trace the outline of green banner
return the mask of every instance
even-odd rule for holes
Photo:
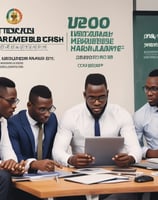
[[[139,108],[146,102],[146,98],[143,90],[142,89],[145,83],[147,77],[150,71],[157,68],[158,70],[158,11],[134,11],[133,15],[133,19],[134,27],[133,26],[134,32],[134,79],[135,99],[135,111]]]

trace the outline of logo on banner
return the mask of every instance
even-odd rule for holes
[[[22,15],[21,11],[15,8],[10,9],[7,13],[6,18],[8,23],[12,24],[16,24],[20,23],[20,22],[22,19]]]

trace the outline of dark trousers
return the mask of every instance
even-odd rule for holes
[[[9,172],[4,170],[0,170],[0,199],[3,200],[12,200],[12,198],[10,194],[12,193],[10,193],[11,187],[11,176]]]
[[[14,200],[41,200],[41,199],[30,194],[17,189],[13,189],[13,192]],[[69,197],[70,196],[66,197],[57,197],[53,199],[55,200],[86,200],[85,196],[75,196]]]
[[[54,200],[86,200],[86,196],[75,196],[69,197],[70,196],[66,197],[62,197],[54,198]],[[106,195],[99,195],[99,200],[102,200],[109,196],[108,194]]]
[[[150,195],[150,200],[158,200],[158,192],[151,192]]]
[[[55,200],[86,200],[86,197],[84,196],[69,196],[67,197],[59,197],[53,199]]]
[[[13,188],[12,192],[13,198],[13,200],[41,200],[41,199],[28,193],[18,189],[14,188]]]

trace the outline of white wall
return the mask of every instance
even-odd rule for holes
[[[20,51],[10,49],[10,51],[0,49],[0,61],[2,61],[2,56],[19,57],[25,56],[26,58],[43,56],[44,57],[53,57],[53,60],[35,61],[29,59],[23,62],[23,68],[19,68],[17,63],[13,69],[12,67],[13,63],[10,63],[11,67],[9,69],[7,63],[5,68],[0,68],[0,76],[5,76],[14,80],[17,86],[18,96],[20,103],[18,104],[16,112],[26,107],[26,103],[28,98],[28,93],[31,87],[37,84],[46,84],[52,91],[54,99],[54,104],[57,108],[56,113],[59,116],[68,108],[83,101],[83,94],[85,77],[90,73],[104,73],[107,78],[108,86],[110,91],[109,98],[110,102],[119,104],[127,109],[128,111],[133,112],[134,108],[133,68],[133,39],[132,27],[133,23],[132,18],[133,4],[133,0],[105,0],[91,1],[91,2],[83,0],[76,1],[72,0],[48,0],[44,1],[34,0],[29,0],[25,2],[18,0],[0,0],[0,9],[1,13],[0,17],[1,27],[10,28],[33,27],[35,31],[28,36],[63,36],[64,38],[64,42],[59,44],[47,43],[49,44],[44,43],[47,47],[48,50],[43,51],[37,50]],[[90,27],[88,23],[84,27],[78,26],[74,28],[74,29],[68,26],[68,17],[75,18],[81,17],[88,20],[94,17],[99,19],[103,17],[108,17],[110,20],[110,26],[104,30],[113,33],[108,37],[114,40],[114,45],[123,47],[120,51],[116,50],[100,51],[86,51],[71,51],[71,31],[93,31],[97,30],[103,32],[103,27],[100,26],[100,22],[98,27]],[[19,24],[9,24],[6,18],[6,13],[13,9],[11,8],[16,8],[22,12],[22,19]],[[76,56],[82,56],[85,55],[101,55],[105,55],[105,59],[76,59]],[[20,36],[23,34],[15,34],[5,33],[2,29],[0,35],[1,37]],[[95,67],[80,67],[84,65],[93,64]],[[113,46],[113,43],[109,43],[102,46]],[[25,45],[25,43],[19,41],[17,45]],[[92,39],[95,36],[86,36],[87,38]],[[74,36],[80,39],[84,36]],[[7,43],[7,47],[14,42]],[[34,42],[36,46],[39,42]],[[112,59],[107,58],[112,55]],[[0,48],[3,45],[1,41]],[[99,63],[99,67],[95,66]],[[27,37],[24,33],[23,35]]]
[[[136,10],[153,10],[151,11],[155,10],[158,10],[158,1],[156,0],[136,0]]]

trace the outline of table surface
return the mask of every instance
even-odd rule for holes
[[[15,187],[29,193],[34,195],[40,198],[59,197],[66,196],[91,195],[104,194],[125,193],[146,192],[158,192],[158,176],[154,176],[154,181],[142,183],[137,183],[133,181],[118,183],[108,183],[110,184],[103,183],[88,185],[65,181],[64,178],[59,178],[57,182],[55,179],[48,180],[32,181],[15,182],[13,183]],[[137,167],[137,172],[142,172],[145,174],[151,175],[152,174],[150,173],[154,171],[138,168]],[[70,170],[67,168],[63,169],[66,170]],[[108,169],[110,168],[105,168]]]

